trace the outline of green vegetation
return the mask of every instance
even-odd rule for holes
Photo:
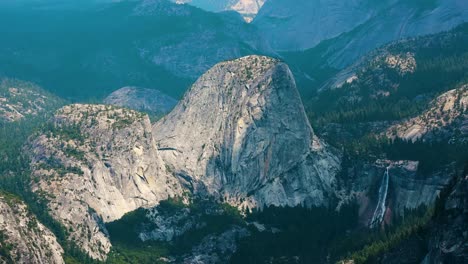
[[[31,172],[29,166],[29,159],[23,150],[23,145],[27,140],[29,136],[43,130],[42,124],[46,121],[46,117],[42,118],[37,118],[11,123],[6,123],[0,122],[0,190],[2,195],[9,201],[20,199],[26,203],[30,212],[36,216],[38,220],[54,233],[58,240],[65,251],[66,263],[87,263],[91,264],[96,262],[90,259],[85,253],[81,252],[75,244],[67,239],[69,233],[61,224],[51,217],[47,204],[48,202],[46,197],[37,193],[32,192],[30,185],[31,181]],[[69,138],[76,138],[75,134],[66,131],[65,135],[73,135]]]
[[[0,230],[0,260],[4,259],[8,262],[12,262],[13,260],[10,252],[13,248],[13,244],[9,244],[5,241],[9,238],[8,237],[4,232]]]
[[[377,138],[372,135],[367,135],[362,137],[339,142],[339,146],[344,150],[344,161],[348,160],[350,164],[367,161],[370,162],[380,158],[394,160],[408,160],[419,161],[419,168],[418,173],[422,176],[427,175],[452,163],[458,167],[463,166],[464,162],[468,159],[468,152],[467,143],[452,144],[449,142],[439,141],[441,142],[424,142],[420,140],[413,142],[399,139],[391,140],[383,138]],[[439,154],[444,152],[444,156]]]
[[[451,179],[450,183],[441,191],[433,207],[428,209],[422,206],[418,209],[404,212],[404,217],[400,217],[394,220],[393,226],[385,226],[385,229],[369,235],[368,233],[361,233],[357,235],[350,236],[347,240],[343,240],[335,250],[342,253],[334,253],[331,255],[339,255],[343,256],[347,255],[345,259],[350,259],[354,260],[356,264],[373,263],[377,263],[378,258],[389,251],[398,250],[405,246],[404,243],[412,239],[417,238],[427,243],[430,238],[431,230],[435,225],[446,222],[447,213],[445,206],[449,195],[453,192],[454,188],[461,178],[468,174],[468,160],[459,168],[465,167],[459,171],[455,177]],[[348,244],[355,245],[343,255],[343,245]],[[422,251],[421,259],[427,252]]]
[[[314,127],[320,130],[329,123],[352,124],[377,121],[392,121],[416,115],[428,107],[428,103],[439,94],[457,87],[462,84],[468,83],[468,47],[464,44],[468,39],[468,24],[459,27],[453,31],[432,36],[422,37],[410,41],[393,44],[383,49],[379,54],[405,54],[409,52],[414,53],[417,66],[415,72],[401,76],[397,70],[386,65],[383,58],[369,58],[358,70],[356,80],[351,83],[344,83],[341,88],[333,89],[327,89],[320,93],[307,104],[308,113]]]
[[[356,264],[374,263],[376,258],[384,253],[389,251],[398,246],[404,241],[414,235],[424,235],[433,216],[433,209],[428,210],[423,207],[413,212],[406,212],[406,217],[398,221],[401,222],[396,224],[392,227],[387,227],[387,230],[369,235],[367,233],[360,237],[366,237],[361,241],[358,240],[359,236],[353,237],[351,242],[350,240],[341,242],[341,247],[346,243],[358,245],[364,241],[371,241],[360,250],[351,254],[348,258],[354,260]]]
[[[355,202],[343,207],[339,213],[333,209],[321,208],[303,208],[299,207],[295,208],[283,208],[273,207],[267,208],[260,212],[254,212],[248,215],[246,220],[250,222],[258,222],[264,224],[268,228],[274,228],[276,232],[259,232],[255,227],[251,226],[250,229],[252,235],[242,240],[237,251],[231,260],[231,263],[267,263],[271,259],[277,260],[272,263],[282,263],[279,259],[287,259],[282,262],[293,261],[295,257],[299,257],[301,263],[321,263],[325,261],[329,252],[329,248],[348,232],[356,227],[358,223],[357,205]]]
[[[42,124],[41,132],[44,133],[50,137],[59,137],[61,140],[65,141],[74,140],[78,142],[83,143],[85,138],[81,130],[80,124],[55,124],[51,122],[46,122],[43,126]]]
[[[75,101],[99,101],[116,89],[130,84],[141,87],[156,87],[175,98],[180,98],[198,76],[184,68],[191,64],[198,70],[200,61],[205,59],[214,64],[218,58],[223,59],[227,55],[212,53],[210,47],[221,51],[220,47],[232,47],[242,55],[252,54],[252,47],[243,41],[244,34],[255,37],[255,28],[230,15],[222,16],[192,7],[186,7],[181,11],[174,11],[171,3],[159,2],[157,8],[142,11],[152,15],[132,15],[137,4],[132,1],[123,1],[98,8],[83,8],[76,12],[64,12],[51,8],[5,8],[0,8],[0,30],[8,41],[0,42],[0,48],[5,51],[12,50],[21,50],[25,52],[3,52],[3,61],[8,61],[8,66],[1,69],[5,74],[29,80],[35,80],[60,96]],[[153,61],[155,56],[171,61],[162,65]],[[206,36],[207,29],[214,34],[208,36],[208,41],[202,41],[196,37],[200,35]],[[171,55],[158,52],[163,47],[176,50]],[[190,19],[176,14],[190,12]],[[11,30],[8,24],[15,24],[15,30]],[[27,60],[35,63],[24,64]],[[29,45],[30,41],[35,40],[33,45]],[[43,27],[48,29],[45,33]],[[55,54],[51,59],[50,54]]]
[[[36,84],[15,79],[0,77],[0,96],[6,99],[9,105],[13,106],[20,113],[26,117],[33,117],[36,115],[42,116],[53,110],[57,109],[59,107],[64,103],[63,100],[44,90]],[[0,110],[0,114],[2,114],[6,111]]]
[[[120,220],[107,224],[106,227],[108,229],[113,247],[107,263],[157,263],[161,262],[160,258],[170,256],[179,256],[187,253],[206,236],[212,234],[219,234],[227,230],[232,226],[246,226],[239,212],[234,208],[228,205],[221,205],[209,200],[195,200],[188,205],[184,204],[180,198],[172,198],[161,202],[157,208],[158,214],[164,217],[175,216],[188,209],[189,211],[188,215],[182,216],[180,222],[176,223],[183,225],[187,222],[192,221],[200,226],[196,228],[194,227],[181,235],[174,238],[172,242],[158,241],[152,241],[142,242],[138,235],[140,232],[153,230],[157,227],[147,216],[148,211],[145,209],[139,209],[133,212],[127,214]]]
[[[408,237],[417,233],[424,233],[424,229],[432,217],[432,211],[422,207],[414,211],[406,211],[406,218],[395,219],[395,224],[384,229],[371,231],[365,228],[357,228],[357,210],[352,206],[339,213],[321,208],[314,208],[310,209],[300,208],[270,208],[263,212],[262,220],[277,229],[277,233],[259,232],[252,228],[252,236],[242,240],[239,250],[234,256],[230,263],[263,263],[268,260],[273,260],[273,263],[283,263],[288,260],[292,261],[296,258],[302,263],[324,263],[328,261],[337,261],[346,257],[360,260],[372,258],[396,246]],[[255,216],[252,220],[259,220]],[[283,215],[286,211],[289,215]]]

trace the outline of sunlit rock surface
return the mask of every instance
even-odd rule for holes
[[[135,111],[102,105],[71,105],[61,108],[49,123],[49,128],[37,135],[29,145],[34,178],[33,190],[48,199],[52,216],[71,231],[71,238],[92,257],[98,259],[105,259],[111,245],[103,223],[119,219],[125,214],[138,208],[155,206],[161,200],[180,194],[181,190],[179,184],[166,169],[160,157],[152,136],[151,126],[148,116]]]
[[[10,195],[0,194],[0,247],[2,250],[2,254],[0,254],[0,263],[51,264],[60,264],[64,263],[63,256],[64,252],[53,233],[37,220],[35,216],[30,212],[25,204],[17,198]]]
[[[291,73],[287,65],[272,58],[257,56],[251,56],[218,64],[200,78],[171,113],[154,125],[153,133],[164,161],[185,183],[187,187],[197,193],[206,193],[220,197],[231,204],[241,207],[261,207],[265,205],[325,205],[332,194],[336,174],[339,169],[339,159],[336,153],[322,141],[315,136],[306,116]]]

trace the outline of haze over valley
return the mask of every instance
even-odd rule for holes
[[[22,0],[0,2],[0,263],[325,263],[355,264],[368,263],[415,263],[468,263],[468,2],[459,0],[355,0],[351,1],[323,0],[85,0]]]

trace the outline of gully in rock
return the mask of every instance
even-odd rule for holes
[[[381,185],[379,189],[379,196],[378,203],[370,222],[369,227],[373,228],[377,227],[380,223],[382,223],[385,213],[386,209],[385,205],[388,192],[389,176],[389,167],[387,167],[385,173],[384,173]]]

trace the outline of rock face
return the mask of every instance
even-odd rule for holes
[[[28,210],[27,206],[17,198],[4,194],[0,194],[0,253],[0,263],[57,264],[65,263],[62,257],[63,251],[54,234],[38,221]]]
[[[124,87],[112,93],[105,99],[103,103],[128,108],[139,111],[146,112],[153,115],[160,116],[166,114],[172,110],[177,103],[177,100],[165,94],[158,90],[135,87]]]
[[[324,1],[296,0],[289,1],[275,0],[269,0],[263,7],[254,21],[254,24],[262,30],[265,37],[270,40],[273,48],[277,50],[302,50],[311,48],[324,40],[332,38],[351,30],[358,25],[363,23],[375,14],[375,11],[371,11],[366,5],[367,0],[339,1],[330,0]],[[283,37],[280,38],[274,38],[274,35]]]
[[[386,136],[393,138],[397,137],[409,141],[414,141],[421,139],[425,141],[429,140],[433,141],[450,139],[460,141],[465,140],[468,135],[468,117],[467,113],[468,105],[468,85],[465,84],[459,88],[447,92],[441,95],[434,100],[428,110],[418,116],[391,127],[387,131]]]
[[[422,263],[424,264],[437,263],[449,263],[460,264],[468,262],[468,205],[468,177],[465,175],[455,186],[444,205],[444,209],[440,218],[434,225],[431,235],[431,240],[429,244],[429,252]]]
[[[196,229],[198,225],[202,225],[201,223],[197,223],[197,219],[190,215],[190,209],[186,208],[179,211],[167,213],[158,211],[156,207],[151,209],[146,213],[145,218],[155,227],[148,230],[144,230],[138,234],[141,241],[164,241],[168,242],[182,235],[188,231],[192,229]]]
[[[125,214],[138,208],[155,206],[159,201],[181,193],[179,185],[167,171],[159,156],[152,135],[150,122],[147,116],[135,111],[100,105],[70,105],[59,110],[49,125],[50,128],[32,140],[30,148],[34,180],[33,189],[36,193],[44,195],[49,201],[52,216],[70,230],[72,239],[93,258],[104,260],[111,246],[103,223],[119,219]]]
[[[37,116],[52,110],[60,104],[60,100],[54,96],[44,91],[35,84],[18,80],[5,78],[0,78],[0,122],[12,122],[21,120],[26,117]]]
[[[388,42],[405,37],[434,33],[447,30],[468,20],[468,4],[464,1],[456,0],[436,1],[424,1],[424,3],[418,1],[390,0],[376,2],[367,0],[342,1],[336,0],[319,1],[301,0],[286,1],[280,0],[271,0],[266,2],[254,21],[271,45],[276,50],[303,50],[311,48],[325,40],[332,39],[330,47],[328,51],[334,53],[331,63],[334,66],[342,66],[353,61],[365,53]]]
[[[449,182],[453,175],[453,168],[447,168],[428,175],[418,175],[419,162],[406,160],[378,160],[373,163],[363,163],[357,162],[351,167],[347,169],[347,179],[339,179],[345,182],[344,192],[340,191],[343,202],[356,197],[360,204],[360,217],[363,224],[368,225],[376,210],[381,193],[380,189],[386,189],[387,193],[382,201],[385,207],[383,220],[390,224],[391,215],[399,216],[403,216],[406,210],[411,210],[416,209],[421,206],[431,206],[435,201],[439,194]],[[388,168],[388,182],[382,181]],[[381,188],[382,184],[387,184],[386,188]],[[347,191],[351,193],[347,195],[343,195]]]
[[[197,193],[204,192],[220,197],[231,204],[242,207],[261,207],[265,205],[292,206],[301,204],[314,205],[325,205],[333,191],[335,176],[340,166],[338,156],[324,143],[315,136],[306,116],[290,70],[284,63],[267,57],[250,56],[235,60],[218,64],[200,78],[171,113],[154,125],[153,131],[163,159],[181,179],[186,180],[186,185]]]
[[[452,176],[451,173],[452,170],[442,171],[429,175],[422,176],[417,174],[418,170],[418,162],[412,161],[393,161],[389,167],[391,194],[391,209],[399,215],[403,215],[405,209],[416,209],[422,205],[429,206],[433,204],[440,192],[449,182]]]

